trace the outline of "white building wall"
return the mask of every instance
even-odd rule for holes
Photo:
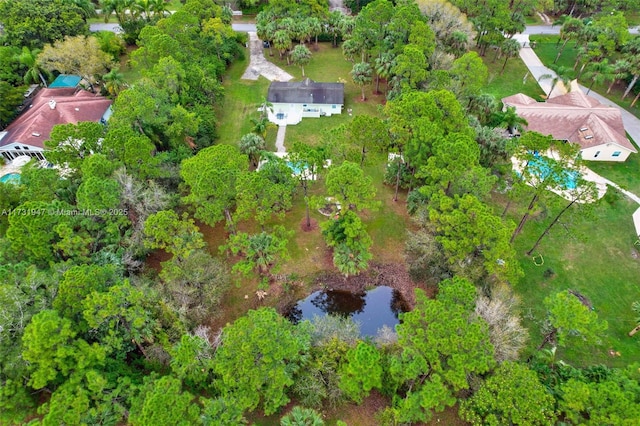
[[[6,160],[11,161],[17,157],[26,155],[37,158],[39,160],[45,159],[43,154],[44,150],[42,148],[24,144],[18,142],[14,142],[1,147],[0,148],[0,153]]]
[[[342,105],[322,104],[296,104],[274,103],[272,110],[268,112],[269,121],[277,125],[294,125],[299,123],[304,118],[318,118],[324,116],[329,116],[342,113]]]
[[[584,160],[595,161],[606,161],[623,162],[627,159],[631,152],[628,149],[614,143],[610,143],[608,144],[604,144],[588,148],[581,150],[581,155]]]

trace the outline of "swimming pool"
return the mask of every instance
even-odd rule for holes
[[[10,174],[6,174],[1,177],[0,178],[0,182],[7,183],[12,183],[16,184],[20,183],[20,174],[18,173],[8,173]]]
[[[546,159],[539,154],[536,154],[533,160],[529,161],[528,166],[532,169],[533,173],[537,175],[543,180],[547,178],[551,172],[551,171]],[[572,170],[565,170],[561,173],[564,174],[558,180],[562,182],[562,189],[576,189],[578,179],[580,176],[579,172]]]
[[[307,170],[308,167],[305,165],[298,165],[288,161],[286,164],[292,171],[296,176],[301,174],[303,170]]]

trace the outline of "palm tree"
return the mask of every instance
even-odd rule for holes
[[[624,46],[625,59],[629,61],[630,65],[629,69],[629,73],[633,76],[631,81],[628,85],[622,97],[623,100],[628,96],[638,80],[640,76],[640,38],[636,37]]]
[[[124,75],[118,69],[114,68],[102,77],[104,83],[104,87],[108,94],[114,98],[123,90],[128,87],[124,79]]]
[[[364,62],[360,62],[355,64],[351,72],[351,76],[354,82],[361,87],[362,97],[362,101],[366,101],[364,86],[371,83],[372,79],[372,67],[368,63]]]
[[[520,42],[514,39],[507,39],[503,41],[500,50],[505,56],[505,60],[502,68],[500,74],[504,72],[508,59],[516,56],[520,53],[521,46]]]
[[[518,115],[515,107],[508,106],[505,111],[499,113],[499,120],[500,118],[499,126],[506,126],[509,132],[512,136],[517,128],[521,133],[524,130],[523,126],[529,124],[526,120]]]
[[[325,25],[326,31],[333,36],[332,45],[333,47],[337,47],[337,37],[342,34],[341,29],[341,23],[345,15],[337,10],[333,10],[335,11],[330,12],[324,25]]]
[[[586,68],[585,79],[591,79],[591,82],[589,86],[586,94],[589,94],[594,84],[603,84],[605,81],[614,80],[614,70],[613,66],[609,64],[608,60],[606,58],[599,62],[593,62],[589,64]]]
[[[318,36],[322,33],[323,27],[321,21],[315,17],[311,17],[304,20],[304,26],[307,27],[307,31],[306,31],[309,36],[308,41],[310,41],[313,36],[315,39],[315,45],[316,51],[318,46]]]
[[[105,23],[109,21],[109,17],[113,14],[115,14],[117,20],[120,25],[127,21],[127,10],[130,10],[133,4],[133,0],[101,0],[101,7],[102,13],[104,16]]]
[[[558,82],[562,82],[566,89],[570,89],[567,86],[571,80],[570,74],[572,71],[570,68],[562,66],[552,67],[554,74],[544,74],[539,77],[538,81],[548,79],[552,79],[552,84],[548,94],[546,94],[546,97],[549,98],[553,92]]]
[[[29,50],[26,46],[23,47],[21,52],[16,58],[20,64],[24,66],[27,70],[23,78],[26,84],[43,82],[41,83],[47,88],[47,81],[51,76],[50,72],[43,68],[41,68],[37,58],[41,51],[40,49]]]
[[[263,96],[259,109],[261,118],[268,118],[268,112],[274,113],[273,112],[273,104],[270,102],[264,97]]]
[[[613,78],[608,88],[606,93],[609,94],[615,84],[628,76],[631,65],[629,61],[623,58],[616,61],[613,65]]]
[[[167,15],[169,11],[167,7],[167,3],[163,0],[150,0],[151,4],[151,10],[156,18],[159,15],[163,17]]]
[[[557,63],[565,48],[565,47],[569,40],[576,38],[581,31],[584,26],[583,21],[579,19],[571,17],[569,17],[563,21],[558,42],[563,41],[562,45],[559,49],[556,57],[553,63]]]
[[[293,50],[289,53],[292,59],[294,64],[301,67],[302,74],[303,78],[305,75],[304,66],[310,62],[311,57],[311,53],[307,47],[303,44],[299,44],[293,48]]]
[[[457,57],[461,56],[469,50],[469,37],[467,33],[462,31],[455,31],[451,34],[450,41],[449,50]]]
[[[274,33],[273,39],[273,43],[274,47],[278,50],[280,55],[280,59],[282,59],[285,53],[291,46],[292,42],[288,31],[284,30],[279,30]],[[289,64],[289,57],[287,54],[287,64]]]
[[[475,114],[479,121],[481,123],[485,124],[489,118],[498,108],[498,103],[493,95],[484,93],[476,95],[470,95],[469,100],[467,107],[468,113]]]
[[[374,63],[375,67],[376,77],[376,93],[379,93],[379,81],[381,77],[387,81],[386,90],[388,92],[388,82],[391,76],[393,68],[395,67],[395,57],[392,53],[386,52],[376,58]]]
[[[314,410],[297,406],[295,406],[291,411],[281,419],[281,426],[323,426],[324,422],[318,413]]]
[[[239,148],[242,153],[247,155],[249,158],[253,167],[257,167],[260,159],[261,153],[266,149],[266,145],[264,139],[260,136],[254,133],[250,133],[241,137],[239,144]]]

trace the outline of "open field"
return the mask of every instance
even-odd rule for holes
[[[524,255],[560,207],[556,207],[546,214],[541,212],[526,224],[522,234],[515,241],[516,252],[521,254],[521,264],[526,276],[514,288],[522,299],[523,318],[531,333],[529,349],[534,351],[541,341],[540,327],[545,315],[543,300],[553,293],[566,289],[576,290],[588,298],[601,319],[608,321],[609,329],[604,344],[600,347],[561,353],[561,359],[580,365],[603,363],[612,366],[626,366],[638,357],[638,341],[628,337],[627,333],[635,326],[631,304],[640,298],[640,254],[634,246],[635,237],[631,214],[637,208],[636,204],[622,197],[612,205],[604,202],[594,208],[591,214],[578,213],[556,225],[535,252],[536,263],[532,257]],[[611,357],[608,353],[609,348],[621,352],[621,357]],[[521,217],[512,211],[511,218],[515,221]],[[545,264],[536,266],[541,260],[541,256]],[[522,214],[524,205],[517,211]]]
[[[523,93],[535,99],[539,99],[543,93],[534,78],[530,75],[525,65],[519,57],[510,58],[507,62],[504,72],[500,73],[505,59],[499,59],[494,61],[495,52],[489,51],[482,58],[488,69],[488,83],[481,91],[491,94],[499,101],[503,98],[518,93]]]

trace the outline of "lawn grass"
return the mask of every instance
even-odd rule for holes
[[[142,67],[135,67],[132,65],[130,60],[132,52],[138,49],[138,47],[134,45],[135,46],[128,46],[125,54],[120,57],[120,71],[123,75],[123,78],[126,83],[131,86],[138,80],[142,77]]]
[[[524,254],[547,225],[558,208],[527,223],[522,233],[515,241],[516,252],[521,254],[520,261],[526,276],[513,288],[522,298],[523,316],[530,333],[529,351],[535,350],[542,340],[540,329],[545,317],[544,299],[558,291],[572,289],[586,296],[592,303],[600,318],[608,321],[609,327],[603,346],[561,351],[560,358],[573,364],[584,366],[602,363],[611,366],[625,366],[638,359],[638,342],[626,335],[635,324],[631,304],[640,298],[638,279],[640,275],[640,257],[633,244],[636,239],[631,214],[638,206],[623,197],[613,205],[603,202],[595,208],[592,215],[576,215],[566,229],[559,223],[540,245],[533,255],[544,258],[544,264],[537,267],[531,257]],[[611,357],[608,353],[609,348],[621,352],[621,357]],[[514,213],[511,217],[515,222],[520,217]],[[523,205],[517,213],[522,213]]]
[[[537,100],[542,95],[542,91],[536,81],[529,73],[528,69],[519,57],[509,59],[503,72],[501,72],[504,60],[494,60],[495,53],[490,51],[482,58],[488,70],[488,83],[482,90],[486,93],[493,95],[498,100],[519,93],[525,94]]]
[[[269,85],[269,81],[261,77],[256,81],[240,79],[249,62],[249,53],[246,49],[245,59],[235,61],[229,68],[223,82],[225,93],[223,101],[216,106],[219,123],[218,132],[218,143],[237,145],[242,136],[251,132],[252,128],[251,118],[256,118],[260,115],[257,110],[266,96]],[[275,133],[272,128],[267,135],[267,143],[275,149]]]
[[[530,36],[530,40],[538,42],[534,50],[544,65],[552,69],[555,66],[562,66],[569,69],[568,76],[574,79],[578,71],[573,71],[577,50],[573,41],[569,42],[556,64],[553,63],[556,57],[558,51],[557,42],[559,36],[555,35],[545,35],[541,36]],[[627,98],[621,99],[626,87],[624,82],[614,85],[610,93],[606,93],[608,89],[610,82],[604,82],[606,83],[593,85],[592,90],[605,97],[636,116],[640,119],[640,102],[633,107],[631,105],[634,95],[630,94]],[[581,79],[579,83],[588,88],[591,84],[590,80]],[[609,63],[614,63],[617,59],[618,54],[608,58]]]
[[[640,154],[631,154],[625,162],[587,162],[587,166],[592,170],[597,173],[619,185],[624,189],[628,190],[637,195],[640,195],[640,178],[639,174],[640,168]]]

